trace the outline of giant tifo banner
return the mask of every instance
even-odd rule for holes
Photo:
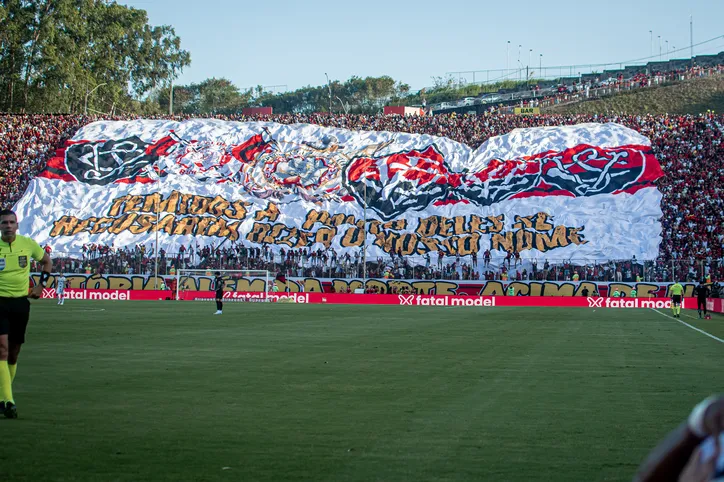
[[[388,253],[416,255],[442,251],[445,255],[515,251],[523,258],[592,259],[655,259],[660,241],[661,195],[654,183],[663,173],[651,152],[649,139],[634,131],[614,123],[521,129],[490,139],[476,150],[446,138],[401,133],[353,131],[316,126],[195,120],[180,122],[139,120],[128,122],[97,122],[86,125],[48,163],[47,169],[32,181],[16,208],[20,218],[20,231],[59,253],[80,252],[84,244],[103,244],[118,247],[153,244],[158,230],[160,246],[168,252],[178,252],[181,246],[268,245],[275,249],[334,249],[339,253],[359,251],[366,241],[369,257]]]
[[[287,278],[287,283],[271,279],[280,292],[305,293],[337,293],[352,292],[365,286],[382,294],[406,292],[410,293],[436,295],[504,295],[511,286],[517,296],[553,296],[562,297],[581,296],[585,290],[592,295],[596,290],[604,297],[617,290],[631,297],[631,290],[636,289],[638,297],[668,297],[671,283],[627,282],[588,282],[522,281],[466,281],[369,279],[365,282],[361,279],[315,278]],[[112,275],[66,274],[66,287],[73,289],[131,291],[153,291],[163,284],[172,289],[176,278],[139,275]],[[233,292],[268,292],[272,290],[264,278],[237,278],[225,280],[224,290],[230,297]],[[214,289],[213,276],[196,276],[180,280],[179,292],[206,292]],[[685,297],[693,296],[696,283],[683,283]],[[55,277],[51,276],[48,283],[48,289],[55,289]],[[31,277],[31,285],[39,283],[39,274],[35,273]]]

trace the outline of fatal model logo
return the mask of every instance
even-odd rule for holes
[[[398,295],[398,301],[400,306],[465,306],[479,306],[492,307],[496,306],[495,297],[448,295]]]
[[[402,305],[413,305],[414,297],[414,295],[398,295],[399,304]]]
[[[588,305],[589,303],[589,308],[596,308],[594,307],[602,308],[603,298],[597,298],[587,297]]]

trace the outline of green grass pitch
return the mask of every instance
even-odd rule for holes
[[[213,316],[214,302],[68,302],[60,308],[53,302],[35,302],[14,388],[20,419],[0,419],[0,479],[12,481],[366,481],[591,481],[629,481],[645,455],[698,401],[722,388],[719,382],[724,352],[722,344],[651,310],[476,308],[446,308],[226,303],[223,316]],[[724,339],[724,319],[717,315],[712,321],[682,320]]]

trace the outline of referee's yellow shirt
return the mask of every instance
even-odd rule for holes
[[[21,235],[16,235],[15,239],[12,243],[8,243],[0,239],[0,297],[10,297],[15,298],[24,297],[28,296],[29,288],[30,258],[41,261],[45,255],[45,251],[41,248],[39,244],[32,239]]]
[[[669,289],[672,296],[676,295],[680,296],[682,295],[684,290],[683,286],[679,283],[674,283],[676,284],[671,285]]]

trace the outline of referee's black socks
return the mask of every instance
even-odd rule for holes
[[[222,311],[223,303],[220,301],[216,301],[217,310],[220,311]]]

